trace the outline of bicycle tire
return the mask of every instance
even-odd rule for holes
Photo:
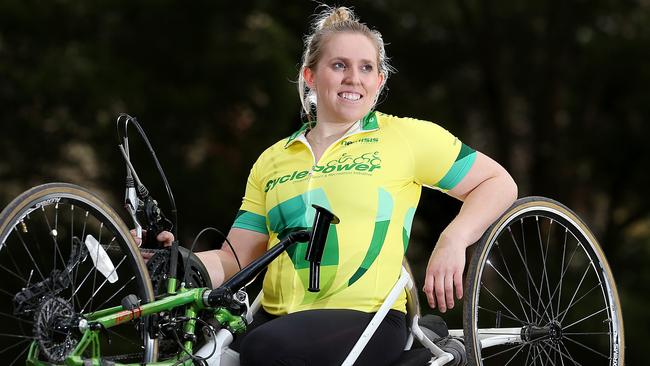
[[[134,293],[144,304],[154,300],[154,294],[144,262],[128,229],[118,215],[101,199],[86,189],[68,183],[51,183],[34,187],[15,198],[0,214],[0,271],[5,278],[0,284],[0,316],[2,320],[0,339],[0,356],[14,364],[25,364],[26,352],[34,341],[38,347],[38,360],[59,365],[78,342],[79,334],[75,334],[72,327],[65,332],[50,329],[53,324],[61,324],[62,319],[68,319],[73,324],[77,316],[120,305],[121,298]],[[102,358],[141,363],[157,361],[157,340],[149,338],[144,319],[140,327],[125,325],[109,329],[102,333],[100,343]]]
[[[518,200],[488,229],[477,244],[467,274],[464,304],[464,335],[469,364],[474,366],[509,365],[624,365],[624,332],[621,308],[613,276],[604,254],[593,234],[577,215],[561,203],[544,197],[526,197]],[[519,337],[520,341],[482,348],[480,337],[488,332],[492,335],[509,335]],[[518,335],[504,329],[521,329]]]

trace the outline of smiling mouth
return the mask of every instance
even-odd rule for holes
[[[346,100],[351,101],[356,101],[360,100],[363,96],[362,95],[358,93],[348,92],[340,92],[342,93],[338,93],[338,96]]]

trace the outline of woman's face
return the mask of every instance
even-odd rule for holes
[[[374,105],[376,98],[384,79],[384,75],[380,73],[377,63],[378,55],[375,46],[367,36],[359,33],[334,33],[324,42],[320,59],[314,69],[305,68],[304,75],[307,84],[311,90],[315,91],[317,98],[317,120],[322,122],[349,123],[361,119]]]

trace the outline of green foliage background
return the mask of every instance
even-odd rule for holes
[[[306,1],[72,1],[2,0],[0,10],[0,206],[33,185],[53,181],[68,181],[94,189],[119,208],[123,191],[124,167],[116,146],[115,119],[121,111],[136,116],[147,131],[166,170],[179,205],[181,235],[186,244],[203,226],[212,225],[227,230],[239,205],[249,167],[264,148],[298,128],[301,119],[295,84],[303,38],[317,3]],[[354,5],[363,20],[381,31],[397,71],[379,108],[388,113],[437,121],[476,148],[496,158],[511,171],[519,185],[521,195],[545,195],[559,200],[578,212],[595,231],[611,263],[619,285],[626,325],[628,363],[641,364],[644,339],[650,338],[650,318],[646,312],[650,284],[650,197],[645,193],[650,181],[647,143],[650,102],[649,84],[650,4],[647,0],[447,1],[362,0],[338,4]],[[458,202],[436,193],[426,192],[420,204],[408,255],[420,278],[437,235],[458,209]],[[163,191],[143,148],[135,159],[144,180],[163,202]],[[457,308],[449,317],[452,326],[459,326],[460,313]]]

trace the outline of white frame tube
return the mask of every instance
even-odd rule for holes
[[[407,271],[402,267],[401,274],[397,282],[389,293],[385,300],[376,313],[342,364],[342,366],[352,366],[369,341],[372,336],[394,303],[401,294],[405,287],[411,288],[413,283]]]
[[[521,336],[522,328],[484,328],[478,329],[478,337],[482,348],[486,348],[494,346],[509,344],[516,344],[523,343],[524,341]],[[462,329],[453,329],[448,331],[450,335],[456,337],[464,337],[464,333]]]

